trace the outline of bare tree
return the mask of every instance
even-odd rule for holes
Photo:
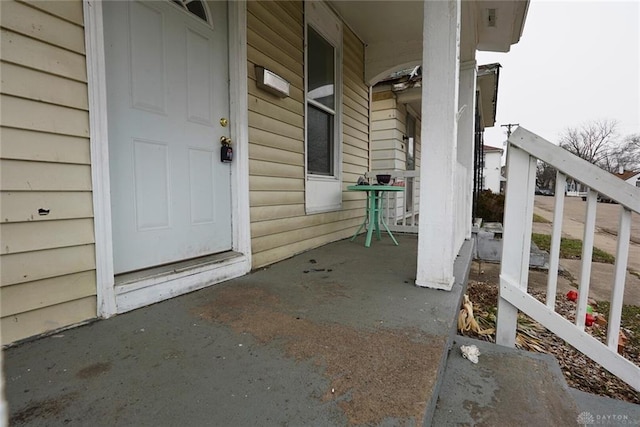
[[[538,160],[537,164],[536,177],[536,183],[539,188],[544,189],[554,190],[557,170],[550,165],[542,161]]]
[[[596,120],[584,124],[577,128],[567,128],[560,138],[559,145],[574,154],[606,170],[613,171],[612,159],[610,158],[618,148],[618,143],[617,122],[614,120]]]
[[[633,134],[625,137],[619,147],[615,149],[611,157],[613,158],[612,162],[615,169],[614,172],[620,169],[627,170],[640,170],[640,134]]]

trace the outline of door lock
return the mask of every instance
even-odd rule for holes
[[[232,142],[230,138],[225,136],[220,136],[221,147],[220,160],[224,163],[228,163],[232,162],[233,156],[233,150],[231,146],[231,142]]]

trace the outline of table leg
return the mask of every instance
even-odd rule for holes
[[[377,207],[376,212],[376,227],[378,235],[378,240],[381,240],[380,232],[380,228],[378,222],[378,221],[382,223],[382,225],[392,239],[395,245],[397,246],[399,245],[397,241],[391,232],[389,228],[384,219],[384,216],[380,214],[382,210],[382,194],[379,194],[376,198]]]
[[[375,194],[374,198],[375,202],[375,218],[374,220],[375,224],[375,228],[377,239],[377,240],[381,240],[381,232],[379,222],[380,224],[381,217],[380,212],[381,214],[382,202],[382,192],[380,192],[376,191]]]
[[[365,219],[361,225],[360,225],[358,229],[355,233],[350,240],[350,241],[354,241],[364,226],[365,226],[366,222],[366,217]]]
[[[397,246],[399,245],[397,241],[393,235],[388,227],[388,225],[382,219],[382,223],[387,232],[392,239],[395,245]]]
[[[368,227],[367,234],[365,242],[365,247],[370,247],[374,226],[371,222],[375,222],[374,219],[376,216],[376,212],[375,191],[368,191],[368,204],[367,217],[369,222]],[[377,229],[377,223],[375,223],[375,226]]]

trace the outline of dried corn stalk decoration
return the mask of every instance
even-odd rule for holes
[[[490,335],[495,332],[495,328],[485,329],[486,330],[481,329],[474,317],[473,305],[469,298],[467,294],[465,294],[463,304],[458,317],[458,330],[461,332],[471,331],[479,335]]]

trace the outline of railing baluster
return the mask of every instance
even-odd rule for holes
[[[584,329],[590,283],[592,256],[594,241],[596,212],[597,208],[597,199],[598,193],[593,190],[589,189],[587,199],[582,247],[581,264],[581,271],[579,289],[579,293],[575,324],[580,328]]]
[[[626,275],[626,269],[628,258],[631,224],[631,210],[621,205],[619,223],[613,288],[612,292],[607,335],[607,345],[612,351],[617,351],[622,310]]]
[[[566,176],[558,170],[556,176],[554,214],[550,251],[548,276],[546,300],[546,304],[550,309],[555,309],[555,301],[557,289],[557,282],[559,263],[562,228],[564,204],[564,194],[566,183]]]
[[[503,285],[516,282],[520,289],[526,292],[528,280],[533,209],[535,186],[536,159],[523,150],[510,146],[507,155],[507,184],[504,217],[503,250],[502,248],[500,297],[503,293]],[[496,344],[513,347],[515,343],[518,309],[501,296],[498,301]]]
[[[590,358],[624,381],[636,390],[640,392],[640,367],[617,352],[630,243],[632,213],[640,213],[640,189],[620,182],[618,178],[520,127],[509,138],[507,181],[507,197],[505,209],[505,219],[496,340],[498,344],[514,346],[517,310],[521,310]],[[526,217],[530,208],[524,193],[531,189],[529,184],[533,178],[524,160],[525,155],[539,159],[558,170],[557,180],[549,279],[547,286],[547,305],[526,293],[525,258],[526,233]],[[621,207],[613,285],[607,330],[606,345],[593,337],[590,331],[584,330],[590,283],[598,193],[610,198],[619,203]],[[557,288],[558,248],[562,232],[561,228],[563,212],[565,178],[570,177],[585,184],[589,188],[585,213],[579,295],[575,322],[571,322],[556,312],[553,302]],[[516,163],[512,157],[515,152],[518,158]]]

